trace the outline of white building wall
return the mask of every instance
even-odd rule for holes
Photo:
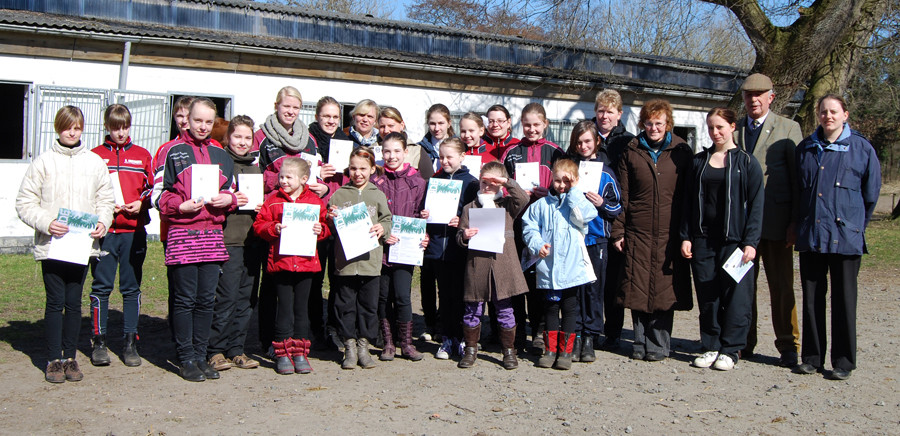
[[[416,140],[422,137],[426,130],[424,115],[428,107],[435,103],[444,103],[453,112],[482,111],[497,103],[505,105],[513,115],[514,133],[520,134],[519,117],[524,106],[535,100],[526,98],[377,84],[220,71],[206,71],[194,69],[132,65],[128,71],[127,89],[134,91],[224,96],[233,97],[233,114],[248,114],[259,126],[272,112],[276,93],[282,86],[291,85],[300,90],[306,103],[313,103],[323,96],[329,95],[342,102],[353,103],[365,98],[396,107],[404,116],[410,138]],[[0,62],[4,66],[0,80],[27,82],[38,85],[110,89],[118,87],[120,64],[6,56],[0,56]],[[27,163],[12,161],[0,161],[0,171],[10,177],[0,190],[0,237],[29,236],[33,232],[18,220],[14,208],[15,195]],[[549,119],[574,121],[593,117],[593,102],[578,102],[558,100],[543,100]],[[676,125],[696,127],[698,145],[708,146],[710,142],[705,132],[705,114],[698,111],[674,111]],[[637,132],[638,107],[625,107],[623,121],[630,132]],[[158,232],[157,221],[154,213],[154,223],[147,230],[152,234]]]

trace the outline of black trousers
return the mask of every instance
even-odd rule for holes
[[[339,276],[335,278],[338,283],[335,295],[335,310],[334,315],[342,339],[358,339],[362,338],[371,339],[375,338],[378,334],[377,304],[380,291],[380,276]]]
[[[183,363],[188,361],[206,359],[206,355],[213,315],[216,289],[221,269],[218,262],[201,263],[167,266],[172,280],[169,284],[170,294],[174,294],[174,311],[172,315],[178,359]]]
[[[701,344],[704,351],[716,351],[729,355],[736,362],[740,351],[746,346],[752,312],[754,273],[752,269],[745,274],[740,283],[736,283],[721,267],[739,245],[735,243],[726,243],[703,238],[697,238],[692,241],[693,256],[691,263],[700,314],[699,313]]]
[[[578,309],[579,305],[578,296],[578,290],[583,287],[581,286],[561,290],[561,299],[557,301],[544,300],[544,304],[545,312],[544,317],[547,331],[562,331],[568,333],[575,333]],[[537,294],[541,294],[545,299],[546,295],[546,290],[538,290]],[[560,310],[562,315],[560,322]]]
[[[43,281],[45,286],[46,298],[45,313],[44,318],[45,322],[47,346],[47,360],[75,358],[81,323],[81,299],[83,287],[87,272],[88,266],[55,260],[42,260],[41,264]]]
[[[421,302],[423,314],[426,326],[433,327],[437,325],[438,319],[437,292],[436,280],[434,272],[429,266],[427,262],[423,262],[423,266],[419,267],[420,275],[420,282]]]
[[[310,338],[310,323],[308,306],[310,289],[312,285],[314,273],[291,272],[280,271],[272,274],[272,278],[277,297],[277,307],[275,323],[274,341],[281,341],[288,338],[305,339]]]
[[[380,278],[380,292],[378,304],[378,319],[387,319],[401,323],[406,323],[412,321],[411,300],[411,283],[414,266],[399,264],[390,266],[383,266]]]
[[[462,320],[464,312],[463,294],[465,262],[453,261],[425,260],[436,276],[438,287],[439,332],[445,337],[462,338]]]
[[[217,285],[209,345],[207,351],[209,357],[220,352],[229,358],[244,354],[244,345],[252,313],[251,299],[258,286],[261,260],[265,258],[265,252],[260,250],[258,245],[226,247],[230,258],[222,266],[222,272]]]
[[[618,292],[624,266],[624,254],[613,248],[607,250],[608,258],[606,268],[603,299],[605,320],[604,325],[604,334],[607,338],[614,339],[619,339],[623,330],[625,310],[624,306],[617,302]]]
[[[322,292],[324,285],[325,274],[328,274],[330,283],[334,283],[333,278],[333,260],[331,260],[333,255],[333,237],[317,243],[317,251],[322,269],[321,271],[314,273],[312,284],[309,295],[308,307],[311,333],[314,338],[323,338],[325,333],[325,325],[332,325],[329,321],[330,310],[326,310],[326,301],[323,299]],[[330,298],[331,305],[333,306],[333,298]]]
[[[544,307],[545,299],[541,292],[537,292],[535,267],[533,266],[523,272],[528,289],[527,294],[522,294],[512,297],[511,296],[517,325],[522,326],[528,325],[531,331],[532,337],[544,329],[544,317],[545,311]]]
[[[607,261],[607,243],[599,243],[587,247],[589,257],[597,280],[579,287],[577,300],[579,304],[577,313],[576,330],[586,335],[597,335],[604,332],[604,292]]]
[[[799,256],[803,302],[801,360],[817,368],[822,368],[827,347],[826,330],[826,296],[828,288],[828,274],[831,274],[831,367],[851,371],[856,368],[856,357],[857,339],[856,335],[857,283],[861,260],[861,255],[848,255],[806,252],[801,252]]]

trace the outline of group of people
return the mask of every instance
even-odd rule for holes
[[[512,115],[500,104],[482,113],[467,112],[454,127],[448,107],[435,103],[426,113],[427,134],[418,144],[408,140],[400,111],[364,99],[351,111],[352,125],[341,130],[341,105],[331,97],[320,98],[310,126],[299,120],[302,96],[293,86],[279,90],[273,111],[256,131],[250,117],[234,116],[219,141],[213,138],[217,109],[208,98],[180,98],[172,111],[181,133],[152,155],[130,141],[131,116],[126,106],[113,104],[104,111],[105,143],[92,149],[79,141],[85,118],[78,108],[66,105],[55,118],[59,141],[35,159],[24,176],[15,206],[22,220],[35,229],[35,259],[41,262],[46,292],[47,382],[77,381],[84,377],[75,359],[81,312],[81,287],[91,267],[92,365],[110,365],[106,334],[109,296],[118,270],[124,317],[123,363],[139,366],[137,326],[149,207],[159,210],[169,286],[169,318],[182,378],[192,381],[220,378],[219,370],[260,366],[243,351],[252,311],[258,310],[260,342],[280,374],[311,373],[310,349],[332,343],[343,352],[342,369],[375,367],[369,341],[378,341],[380,361],[424,358],[415,347],[410,293],[415,266],[389,261],[388,250],[401,240],[392,230],[392,216],[429,219],[425,205],[431,183],[460,183],[456,215],[446,223],[428,222],[420,247],[424,253],[420,271],[425,330],[419,338],[439,341],[437,360],[457,356],[460,369],[475,366],[483,330],[500,342],[503,368],[516,369],[529,332],[538,367],[570,369],[573,361],[594,362],[596,349],[618,350],[627,307],[633,323],[632,359],[659,361],[668,358],[675,310],[691,310],[696,288],[703,353],[691,364],[726,371],[753,354],[756,343],[756,289],[758,256],[764,264],[772,298],[772,317],[781,364],[806,374],[824,371],[827,276],[832,275],[832,378],[845,380],[856,367],[856,284],[866,233],[880,189],[880,167],[871,144],[846,124],[849,116],[843,98],[828,94],[818,102],[819,127],[804,140],[798,124],[768,111],[775,96],[770,78],[754,73],[742,84],[746,118],[726,108],[712,108],[706,119],[712,147],[696,153],[675,133],[672,106],[665,100],[648,100],[640,110],[637,137],[624,129],[622,96],[610,89],[597,93],[594,118],[576,123],[566,149],[545,139],[548,117],[539,102],[526,105],[521,112],[522,139],[511,136]],[[69,232],[61,208],[95,215],[92,259],[84,264],[57,259],[50,246]],[[378,245],[367,253],[349,255],[334,222],[360,203],[371,219],[370,236]],[[308,237],[317,240],[313,255],[282,254],[281,239],[290,225],[283,219],[289,203],[314,214]],[[501,209],[504,217],[504,241],[490,252],[468,247],[479,232],[471,217],[479,209]],[[792,246],[799,250],[803,316],[802,357],[793,286]],[[261,175],[265,200],[255,205],[241,186],[250,174]],[[328,162],[331,140],[353,141],[348,162]],[[217,190],[198,196],[194,182],[213,176]],[[537,163],[537,177],[524,181],[525,163]],[[465,165],[466,156],[480,156],[480,167]],[[326,272],[331,286],[325,300],[322,290]]]

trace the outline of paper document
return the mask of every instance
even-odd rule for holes
[[[722,267],[725,272],[727,272],[734,280],[738,284],[753,265],[753,261],[742,263],[743,251],[738,246]]]
[[[426,194],[425,207],[429,214],[427,221],[429,223],[448,224],[453,217],[457,216],[458,206],[462,188],[462,180],[451,180],[435,178],[430,178],[428,182],[428,186]]]
[[[238,190],[248,197],[248,203],[245,205],[240,207],[240,210],[255,210],[256,206],[264,202],[264,180],[262,174],[238,174]]]
[[[536,187],[540,187],[540,181],[539,162],[530,162],[526,163],[515,163],[515,181],[521,186],[523,190],[531,191]]]
[[[334,222],[346,260],[350,260],[368,252],[380,246],[378,239],[370,230],[373,225],[367,206],[363,201],[346,208],[337,210]]]
[[[317,236],[313,230],[313,225],[320,220],[320,205],[301,203],[284,203],[281,223],[285,226],[281,232],[279,244],[279,253],[283,255],[312,256],[316,255]]]
[[[117,206],[122,206],[126,204],[123,193],[118,171],[113,173],[110,173],[110,179],[113,187],[115,204]]]
[[[424,249],[420,246],[426,235],[426,220],[415,218],[394,215],[392,218],[391,236],[396,236],[399,240],[396,244],[389,246],[388,262],[393,263],[421,266],[423,262]]]
[[[212,164],[191,164],[191,199],[200,202],[206,203],[219,194],[220,187],[219,166]]]
[[[68,232],[61,237],[52,236],[48,254],[48,258],[87,266],[89,260],[94,240],[90,234],[96,227],[99,219],[98,215],[61,208],[58,214],[57,221],[68,226]]]
[[[309,179],[309,183],[315,183],[320,173],[319,159],[318,155],[308,154],[310,153],[300,153],[300,157],[309,163],[310,169]]]
[[[482,165],[482,156],[478,155],[465,155],[463,160],[462,165],[468,168],[471,174],[477,178],[477,176],[480,172]]]
[[[498,253],[503,253],[503,249],[505,242],[505,225],[506,221],[505,216],[507,212],[505,208],[469,208],[469,228],[477,228],[478,232],[469,241],[468,249]]]
[[[331,139],[329,145],[329,158],[328,163],[334,166],[336,172],[339,173],[349,166],[349,158],[350,154],[353,150],[353,142],[348,140],[343,140]]]
[[[582,191],[587,192],[599,193],[599,189],[603,170],[603,162],[583,161],[579,163],[579,178],[578,187],[582,189]]]

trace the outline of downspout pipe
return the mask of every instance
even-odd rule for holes
[[[130,55],[132,42],[130,41],[125,41],[121,64],[120,69],[119,80],[117,89],[121,90],[125,90],[127,86],[127,81],[128,71],[130,59]]]

